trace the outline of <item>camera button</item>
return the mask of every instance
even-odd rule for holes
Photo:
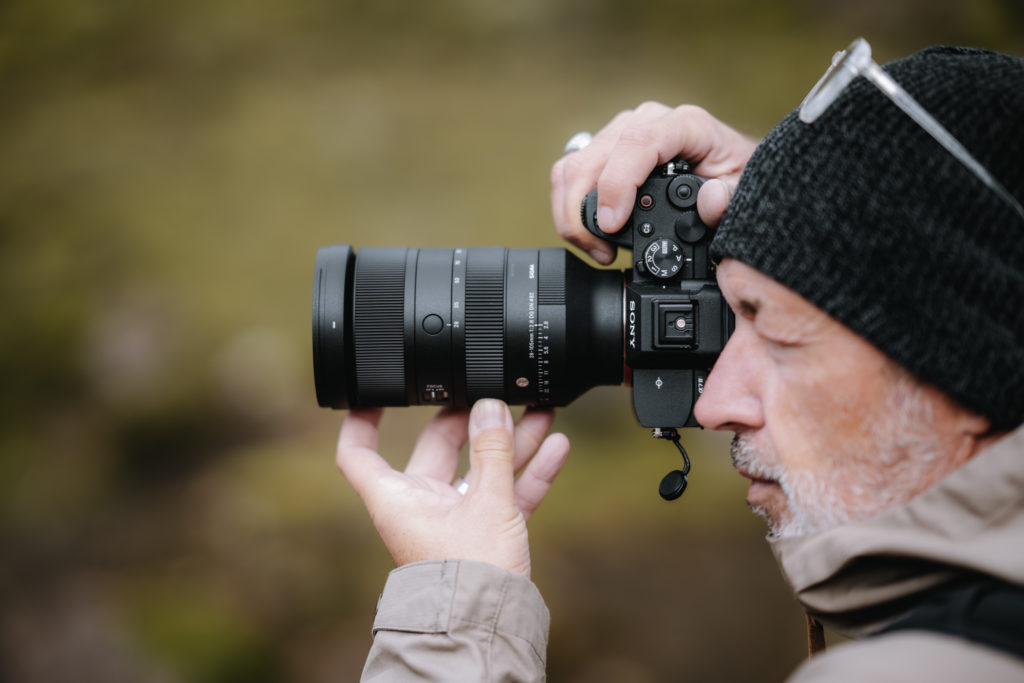
[[[424,317],[422,324],[423,330],[429,334],[435,335],[441,332],[444,328],[444,321],[438,314],[431,314]]]
[[[645,193],[639,197],[638,201],[638,205],[641,209],[648,210],[654,207],[655,201],[653,196],[649,194]]]
[[[700,241],[707,234],[707,228],[700,220],[696,212],[686,212],[675,219],[675,231],[680,240],[685,242],[694,243]]]
[[[654,232],[654,226],[648,222],[644,222],[638,227],[638,231],[642,236],[647,237],[651,236]]]
[[[674,178],[669,184],[667,188],[667,198],[678,209],[688,209],[692,208],[696,205],[698,190],[702,183],[700,179],[692,175],[682,175]]]

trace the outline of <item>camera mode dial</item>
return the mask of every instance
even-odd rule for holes
[[[669,279],[679,274],[684,264],[684,252],[677,243],[669,239],[657,239],[647,246],[644,251],[644,263],[649,273],[653,276],[660,279]]]

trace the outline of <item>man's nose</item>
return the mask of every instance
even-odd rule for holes
[[[694,407],[694,416],[701,425],[708,429],[738,431],[763,427],[763,411],[757,387],[760,376],[756,354],[747,342],[748,331],[742,331],[738,329],[728,341],[707,379],[703,392]]]

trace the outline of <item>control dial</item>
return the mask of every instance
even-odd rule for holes
[[[684,264],[684,252],[677,243],[669,239],[659,239],[647,246],[644,251],[644,263],[652,276],[662,279],[669,279],[679,274]]]

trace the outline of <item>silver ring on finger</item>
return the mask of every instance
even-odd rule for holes
[[[563,155],[581,150],[588,146],[593,141],[593,135],[587,131],[580,131],[571,136],[565,145]]]

